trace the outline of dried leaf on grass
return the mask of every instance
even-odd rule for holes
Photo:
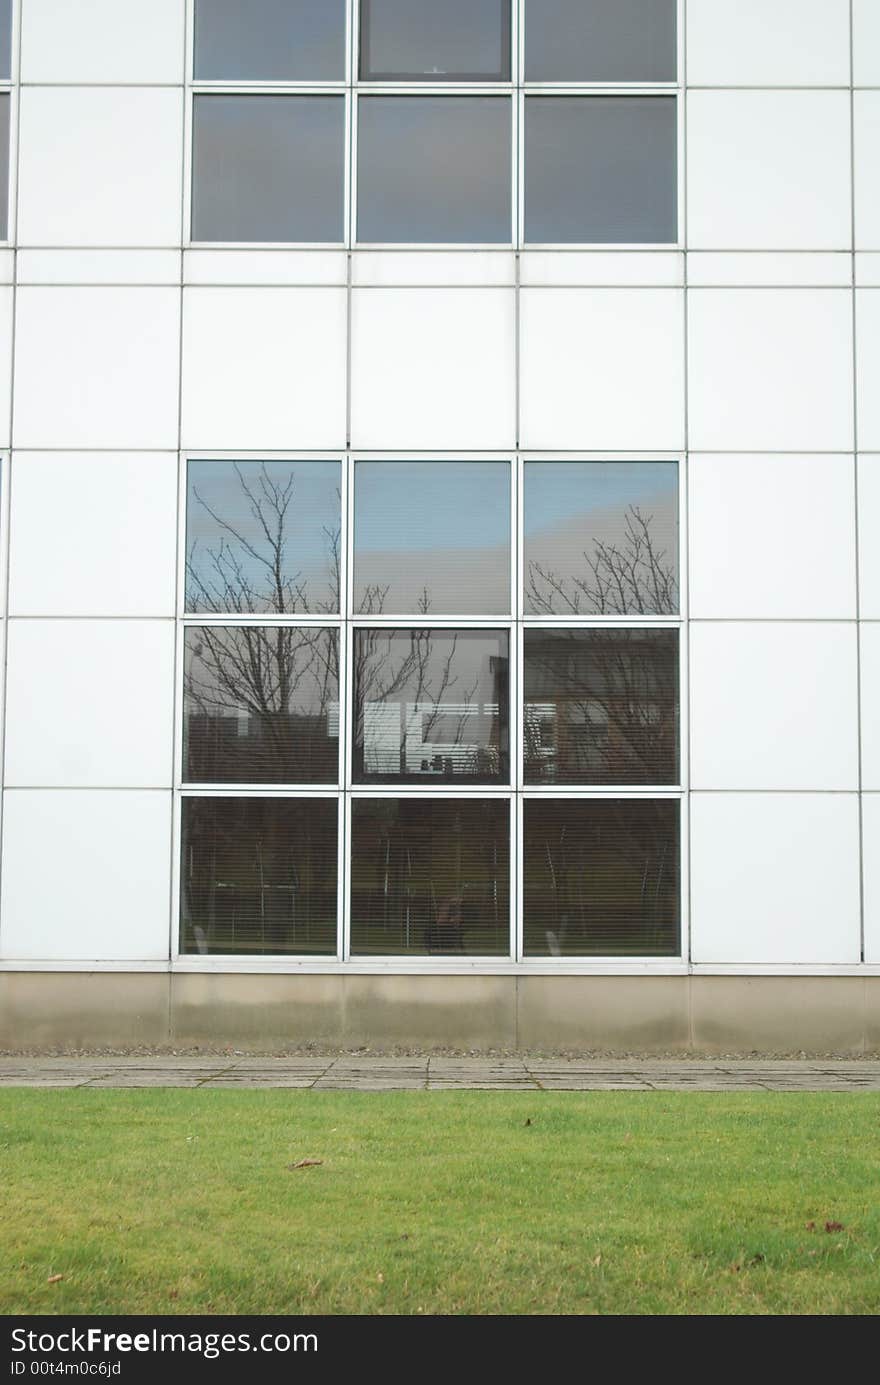
[[[288,1165],[288,1170],[294,1170],[322,1165],[324,1161],[321,1159],[314,1159],[306,1158]]]
[[[48,1277],[46,1282],[50,1284],[56,1283],[64,1279],[64,1275],[59,1273]]]

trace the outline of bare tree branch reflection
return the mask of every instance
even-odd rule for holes
[[[526,597],[533,614],[612,615],[637,614],[674,614],[678,607],[677,565],[664,548],[657,547],[653,531],[654,516],[643,513],[638,506],[631,505],[626,508],[624,537],[618,544],[591,537],[592,549],[582,550],[583,570],[564,572],[534,560],[529,561],[526,584]]]

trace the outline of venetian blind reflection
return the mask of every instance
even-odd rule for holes
[[[509,777],[508,728],[508,633],[504,631],[432,629],[407,630],[359,629],[354,632],[354,715],[353,770],[356,783],[386,783],[462,781],[473,783],[505,782]]]
[[[674,615],[679,609],[678,546],[678,469],[676,463],[618,462],[526,463],[524,516],[525,612],[532,615]]]

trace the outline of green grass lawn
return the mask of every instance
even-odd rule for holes
[[[8,1090],[0,1091],[0,1313],[519,1313],[876,1313],[880,1307],[880,1100],[873,1094],[740,1094],[415,1092]],[[322,1159],[321,1166],[291,1169],[302,1158]]]

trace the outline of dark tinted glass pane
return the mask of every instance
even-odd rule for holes
[[[191,783],[336,783],[339,777],[338,635],[333,629],[288,626],[186,627],[184,657],[184,779]]]
[[[12,0],[0,0],[0,78],[10,79],[11,75],[12,21]]]
[[[8,240],[9,163],[10,127],[10,98],[8,94],[0,94],[0,240]]]
[[[469,96],[363,96],[358,103],[358,239],[363,242],[426,243],[508,243],[511,239],[511,112],[508,98]]]
[[[616,629],[597,628],[585,630],[535,629],[525,631],[524,695],[525,703],[525,781],[534,784],[666,785],[678,782],[678,723],[679,709],[678,632],[674,630]]]
[[[677,151],[676,98],[663,96],[541,97],[528,97],[525,107],[525,240],[538,243],[669,243],[677,239]]]
[[[182,802],[181,908],[181,949],[184,953],[257,954],[335,954],[336,948],[337,848],[337,804],[335,800],[184,798]]]
[[[365,79],[414,80],[510,80],[510,0],[360,0],[360,77]]]
[[[507,462],[448,462],[432,463],[358,462],[355,475],[355,610],[371,614],[437,614],[504,613],[510,610],[510,471]]]
[[[358,957],[366,954],[509,955],[509,805],[507,801],[384,799],[354,799],[352,803],[351,876],[351,950]]]
[[[524,546],[525,608],[527,614],[667,615],[678,612],[678,469],[676,463],[604,462],[534,463],[525,465]]]
[[[355,688],[353,765],[355,781],[376,783],[465,781],[480,783],[502,782],[508,780],[508,634],[503,631],[467,630],[370,630],[355,630],[354,657]]]
[[[340,467],[338,462],[285,461],[273,462],[189,461],[187,474],[186,573],[186,610],[214,614],[258,614],[333,613],[339,610]]]
[[[197,80],[247,80],[260,81],[305,80],[309,81],[345,79],[345,0],[195,0],[195,76]]]
[[[675,800],[527,800],[524,806],[524,943],[527,956],[673,956],[679,951],[679,802]]]
[[[675,80],[677,65],[676,40],[676,0],[525,0],[525,74],[528,81],[650,82]]]
[[[193,129],[192,237],[194,241],[264,242],[338,242],[343,240],[344,179],[344,98],[340,96],[198,95],[194,98]]]

